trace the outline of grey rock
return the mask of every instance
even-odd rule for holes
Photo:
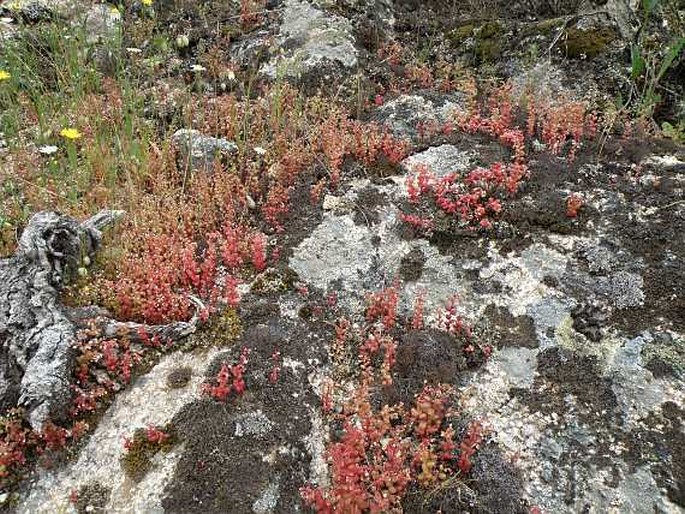
[[[256,514],[268,514],[275,511],[280,495],[280,485],[278,481],[276,481],[268,484],[266,488],[263,491],[261,496],[252,504],[252,511]]]
[[[89,44],[113,42],[120,35],[121,27],[121,15],[117,10],[113,10],[111,6],[107,4],[99,4],[91,7],[85,14],[84,18],[85,30],[87,34],[87,41]]]
[[[358,51],[356,47],[352,24],[345,18],[329,13],[316,7],[309,2],[298,0],[286,0],[282,22],[276,46],[283,49],[283,53],[262,66],[259,72],[273,79],[281,77],[303,81],[313,78],[325,79],[326,75],[339,75],[341,71],[348,74],[358,66]]]
[[[424,151],[413,155],[403,161],[403,166],[411,170],[420,165],[425,165],[434,173],[438,176],[443,176],[453,172],[466,172],[472,165],[475,156],[473,152],[461,150],[455,146],[447,144],[431,147]]]
[[[238,437],[250,436],[257,437],[263,436],[269,433],[274,428],[274,424],[268,418],[260,409],[254,412],[250,412],[240,416],[236,420],[235,436]]]
[[[179,160],[182,168],[188,168],[192,171],[202,171],[211,173],[214,169],[214,161],[218,158],[236,154],[238,152],[238,148],[236,144],[223,138],[217,138],[203,135],[200,131],[193,129],[180,129],[173,134],[172,139],[172,143],[178,152]]]
[[[598,290],[608,298],[616,308],[621,309],[639,306],[644,302],[645,296],[643,289],[643,280],[640,275],[626,271],[620,271],[607,278],[600,278],[598,282]]]
[[[433,93],[419,92],[411,95],[402,95],[380,106],[373,114],[373,120],[387,126],[396,137],[410,140],[416,144],[421,141],[420,126],[442,126],[446,123],[453,122],[455,110],[459,110],[464,104],[464,96],[457,94],[447,94],[441,95]]]

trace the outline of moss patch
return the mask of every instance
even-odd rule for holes
[[[201,346],[224,346],[239,338],[242,332],[242,326],[240,318],[236,310],[232,308],[228,308],[199,336]]]
[[[503,32],[505,27],[497,22],[488,22],[478,25],[470,23],[457,27],[448,33],[447,38],[453,47],[458,47],[473,37],[474,45],[470,48],[473,52],[473,58],[477,64],[492,62],[498,59],[501,55],[504,43]]]
[[[594,58],[605,50],[608,44],[615,40],[617,37],[616,31],[609,27],[603,27],[596,29],[585,30],[577,28],[569,28],[564,31],[564,44],[567,57],[572,58],[578,58],[585,56],[588,58]]]
[[[78,514],[82,514],[91,513],[91,514],[104,513],[112,491],[98,482],[94,482],[83,486],[78,491],[73,503]]]
[[[184,366],[173,369],[167,376],[167,386],[173,389],[177,389],[185,387],[189,383],[192,376],[192,367]]]
[[[271,268],[266,270],[255,278],[252,284],[251,293],[262,294],[283,293],[292,289],[297,276],[293,271],[288,268],[283,270],[279,269]]]
[[[472,24],[468,24],[456,28],[452,30],[447,34],[447,38],[453,46],[458,46],[474,34],[475,26]]]
[[[176,444],[177,440],[176,432],[171,425],[167,425],[160,430],[169,436],[162,441],[152,440],[147,433],[147,429],[140,428],[135,431],[132,439],[127,442],[127,449],[120,461],[123,469],[127,477],[137,482],[143,479],[148,472],[152,467],[152,458],[160,451],[167,452]]]
[[[642,358],[648,368],[655,376],[660,377],[674,375],[681,378],[685,377],[685,342],[682,338],[674,337],[665,332],[656,335],[653,340],[647,343],[642,350]]]
[[[421,278],[426,260],[427,260],[420,248],[414,248],[401,259],[399,273],[404,281],[415,281]]]

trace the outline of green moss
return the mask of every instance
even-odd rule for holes
[[[549,19],[527,25],[521,29],[521,34],[523,37],[538,36],[548,36],[554,32],[555,30],[563,25],[563,21],[558,19]]]
[[[490,62],[498,59],[501,55],[504,42],[503,35],[504,26],[497,22],[486,22],[479,25],[469,24],[463,25],[452,30],[447,36],[452,45],[456,47],[464,43],[467,39],[472,38],[475,42],[473,47],[475,59],[477,64]]]
[[[176,444],[177,440],[176,433],[172,426],[167,425],[161,429],[170,436],[168,439],[162,443],[149,441],[146,433],[146,429],[141,428],[136,430],[128,448],[120,460],[121,465],[127,477],[136,482],[141,481],[152,467],[152,458],[160,451],[167,452]]]
[[[242,323],[236,309],[228,308],[218,317],[211,322],[202,332],[198,334],[200,345],[205,347],[212,346],[224,346],[234,341],[239,338],[242,332]]]
[[[555,342],[561,347],[582,355],[592,356],[596,358],[599,365],[604,368],[616,352],[624,343],[622,339],[615,337],[609,336],[596,343],[590,341],[583,335],[576,331],[573,327],[573,318],[568,314],[559,324],[555,330]]]
[[[584,56],[588,58],[594,58],[605,50],[608,44],[615,40],[617,36],[616,32],[611,28],[607,27],[602,27],[597,29],[584,30],[576,28],[569,28],[564,31],[564,43],[566,55],[571,58],[578,58]]]
[[[491,62],[497,59],[501,56],[502,46],[500,42],[496,40],[488,39],[487,40],[479,41],[476,47],[476,55],[479,63]]]
[[[482,25],[478,30],[476,34],[476,40],[475,53],[478,63],[485,63],[497,60],[501,55],[504,41],[502,32],[504,27],[496,22],[490,22]]]
[[[480,26],[477,35],[479,39],[491,39],[497,37],[502,34],[503,26],[496,22],[487,22]]]
[[[447,38],[453,46],[458,46],[474,34],[475,26],[472,24],[468,24],[456,28],[452,30],[447,34]]]

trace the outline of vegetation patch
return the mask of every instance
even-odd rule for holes
[[[121,459],[121,465],[127,477],[138,483],[153,466],[152,458],[159,452],[167,452],[177,443],[177,437],[174,428],[170,425],[160,428],[151,425],[146,428],[141,428],[136,430],[131,438],[126,438],[124,442],[125,451]]]

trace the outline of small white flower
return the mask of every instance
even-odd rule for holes
[[[176,46],[180,49],[185,48],[189,46],[189,38],[186,34],[177,36],[176,41]]]
[[[132,54],[138,54],[142,53],[142,50],[138,48],[132,47],[130,47],[126,49],[127,51],[128,52]]]
[[[206,71],[206,68],[200,65],[195,64],[190,67],[190,70],[193,72],[199,73],[197,72],[202,72]]]
[[[45,155],[51,155],[57,152],[58,151],[58,147],[53,145],[46,145],[39,147],[38,151],[42,154]]]
[[[262,147],[254,147],[254,152],[261,156],[265,155],[268,152]]]
[[[225,75],[226,75],[226,78],[230,81],[234,81],[236,77],[235,78],[235,74],[233,70],[228,70]]]

